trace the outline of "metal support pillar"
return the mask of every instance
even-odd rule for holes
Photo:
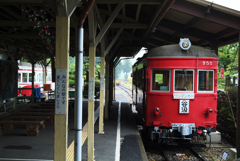
[[[101,71],[100,86],[100,104],[99,119],[99,132],[97,133],[102,134],[104,134],[104,127],[103,118],[104,114],[103,116],[104,110],[104,75],[105,61],[105,57],[101,57]]]
[[[78,36],[77,44],[78,48],[78,50],[76,56],[76,84],[75,82],[76,88],[75,105],[76,105],[74,109],[74,125],[75,133],[74,152],[74,159],[75,161],[79,161],[82,160],[82,100],[83,82],[82,80],[83,76],[83,34],[83,28],[77,28]]]
[[[69,45],[70,23],[70,19],[69,17],[61,16],[57,16],[56,19],[56,70],[61,71],[59,70],[66,71],[66,81],[65,83],[59,79],[57,75],[56,78],[56,84],[60,82],[63,83],[62,86],[67,86],[61,90],[55,87],[56,91],[56,95],[61,92],[60,98],[63,94],[61,93],[64,93],[65,97],[60,99],[62,99],[65,101],[65,107],[61,107],[64,113],[60,114],[56,112],[57,108],[55,110],[54,129],[54,161],[66,161],[67,159],[67,150],[68,142],[67,144],[68,136],[68,81],[69,75],[68,77],[69,69]],[[57,104],[55,104],[55,107],[57,107]],[[54,65],[54,60],[52,62]]]
[[[105,86],[105,119],[108,119],[109,117],[108,108],[109,110],[109,62],[106,61],[106,68],[105,66],[106,72],[106,76],[105,83],[106,81]]]
[[[89,76],[88,101],[88,151],[87,160],[90,161],[94,161],[94,102],[95,84],[95,54],[96,48],[92,46],[90,46],[89,49]]]

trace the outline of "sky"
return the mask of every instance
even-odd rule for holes
[[[240,0],[205,0],[211,2],[213,1],[213,3],[218,4],[222,6],[224,6],[235,10],[240,11]]]

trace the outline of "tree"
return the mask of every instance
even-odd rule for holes
[[[122,66],[123,68],[122,62],[120,62],[115,69],[115,79],[118,79],[119,78],[122,71]]]
[[[69,86],[73,87],[75,84],[75,57],[69,57]]]
[[[132,71],[132,64],[130,60],[128,59],[127,59],[123,61],[123,64],[122,69],[125,74],[126,75]],[[127,76],[125,76],[125,80],[127,80]]]
[[[238,43],[234,43],[234,44],[227,45],[219,48],[218,52],[219,54],[219,69],[223,67],[226,72],[225,74],[227,75],[235,73],[237,73],[238,67],[238,57],[239,45]]]
[[[218,63],[219,70],[219,72],[221,68],[224,68],[225,73],[224,74],[225,76],[229,76],[232,77],[233,75],[238,73],[238,57],[239,47],[239,43],[235,43],[220,47],[219,46],[218,53],[219,59],[220,59]],[[225,80],[226,79],[221,78],[220,71],[218,75],[218,80],[219,88],[225,88],[224,84]]]

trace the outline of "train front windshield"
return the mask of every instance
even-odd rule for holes
[[[175,70],[175,91],[193,91],[193,70]]]
[[[214,81],[213,76],[213,70],[199,70],[198,77],[199,75],[198,79],[199,77],[198,82],[198,91],[201,92],[201,91],[205,92],[203,91],[208,92],[208,91],[210,92],[212,91],[213,93],[213,83],[214,85],[213,79]]]
[[[195,76],[194,71],[196,70],[190,69],[174,69],[174,91],[177,92],[193,92],[194,90],[194,82]],[[171,81],[170,76],[171,78],[171,70],[165,69],[153,69],[152,71],[151,86],[151,91],[156,92],[170,92],[170,87]],[[197,75],[197,91],[201,93],[205,92],[209,93],[214,91],[214,72],[213,70],[205,69],[199,69]]]

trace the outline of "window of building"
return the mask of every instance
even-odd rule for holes
[[[194,89],[194,70],[181,69],[179,70],[175,70],[175,78],[174,91],[193,91]]]
[[[199,70],[198,73],[198,91],[201,92],[213,92],[214,81],[213,70]]]
[[[153,69],[152,72],[152,91],[167,92],[171,91],[170,90],[170,70],[160,69]]]

